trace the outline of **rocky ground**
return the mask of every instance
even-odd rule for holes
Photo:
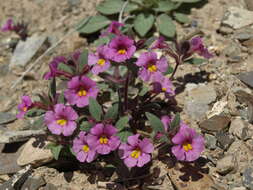
[[[253,83],[253,57],[252,53],[253,43],[253,0],[211,0],[197,8],[191,9],[191,25],[178,25],[179,38],[198,29],[204,33],[205,41],[209,48],[215,55],[210,61],[200,65],[185,64],[180,67],[174,81],[177,93],[176,98],[182,110],[182,119],[205,136],[206,148],[201,158],[193,165],[184,166],[179,164],[175,167],[170,167],[170,161],[158,161],[152,165],[161,169],[154,183],[145,182],[142,189],[181,190],[253,190],[253,97],[252,93]],[[25,76],[23,80],[13,88],[13,84],[18,80],[20,76],[46,49],[53,46],[75,26],[85,16],[96,14],[95,7],[99,0],[21,0],[1,1],[0,10],[0,20],[2,21],[9,17],[22,18],[29,23],[30,44],[21,44],[20,51],[13,53],[8,44],[17,37],[13,35],[0,33],[0,153],[0,189],[45,190],[57,189],[68,190],[89,190],[102,189],[106,187],[106,183],[99,180],[105,181],[106,175],[102,171],[100,175],[89,174],[75,170],[70,170],[62,160],[61,166],[52,164],[52,155],[48,150],[40,149],[41,142],[31,137],[41,135],[45,132],[31,121],[16,120],[15,115],[17,111],[16,106],[22,94],[35,94],[48,88],[45,81],[40,80],[47,69],[47,64],[52,56],[68,54],[79,48],[88,46],[85,38],[80,38],[77,32],[72,33],[48,55],[43,57]],[[39,146],[31,146],[35,144]]]

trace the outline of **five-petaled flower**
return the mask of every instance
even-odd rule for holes
[[[65,106],[64,104],[57,104],[53,107],[55,108],[51,111],[47,111],[45,115],[45,122],[48,128],[51,132],[53,134],[58,135],[62,134],[65,136],[71,136],[76,128],[76,123],[75,121],[78,117],[78,115],[73,108],[69,106]]]
[[[89,103],[89,98],[91,97],[95,99],[97,97],[99,89],[98,88],[95,82],[89,78],[85,76],[74,76],[68,83],[68,88],[65,92],[65,98],[67,99],[68,103],[72,105],[76,105],[78,107],[84,107],[88,105]]]
[[[119,148],[119,154],[121,158],[122,159],[123,159],[126,166],[130,168],[135,166],[140,167],[144,166],[147,163],[151,160],[151,157],[150,152],[151,154],[154,150],[154,148],[151,142],[146,138],[145,138],[141,140],[139,139],[140,135],[138,134],[127,137],[128,138],[127,143],[121,144]]]
[[[194,53],[195,52],[199,54],[200,56],[204,56],[203,57],[208,59],[213,57],[213,56],[204,45],[202,41],[202,38],[198,36],[199,37],[195,37],[191,39],[190,44],[190,52]]]
[[[23,101],[18,105],[18,107],[19,113],[15,116],[19,119],[25,118],[24,117],[25,113],[31,108],[33,104],[31,98],[28,96],[22,96],[21,100]]]
[[[169,45],[165,42],[165,38],[162,36],[160,36],[154,43],[151,47],[151,49],[164,49],[169,47]]]
[[[99,123],[92,127],[88,136],[87,141],[90,144],[95,145],[97,153],[105,155],[105,154],[109,154],[112,151],[116,150],[120,144],[120,141],[118,137],[116,136],[115,136],[117,132],[117,129],[114,127],[112,125]]]
[[[73,146],[72,148],[73,150],[76,154],[76,158],[81,162],[86,162],[90,163],[91,162],[96,158],[97,154],[95,150],[95,148],[93,144],[88,144],[87,139],[88,138],[87,134],[83,131],[82,130],[79,134],[79,136],[74,139],[73,142]]]
[[[168,77],[164,76],[161,74],[156,74],[155,76],[154,74],[153,81],[153,91],[156,93],[163,93],[161,92],[165,93],[165,97],[170,97],[174,95],[175,95],[175,93],[173,89],[172,90],[172,86],[173,86],[171,81]]]
[[[139,71],[139,75],[142,80],[146,81],[153,80],[154,76],[158,74],[160,75],[162,73],[166,71],[167,71],[168,66],[166,58],[163,56],[159,59],[157,58],[157,54],[154,52],[146,52],[141,54],[136,63],[137,66],[141,67]]]
[[[128,37],[123,35],[118,35],[109,42],[107,53],[109,58],[114,61],[117,62],[123,62],[131,58],[135,52],[136,50],[136,48],[134,44],[134,41]]]
[[[8,19],[7,19],[6,23],[1,27],[1,31],[3,32],[12,31],[14,30],[14,24],[12,19],[10,18]]]
[[[102,72],[110,68],[110,63],[107,57],[107,46],[99,46],[97,49],[97,54],[92,54],[94,53],[89,54],[88,61],[88,65],[93,66],[91,70],[93,74],[97,75]]]
[[[182,123],[180,124],[180,128],[177,134],[172,138],[172,142],[175,144],[172,148],[172,152],[176,157],[178,160],[183,161],[193,161],[199,158],[201,153],[204,149],[204,138],[200,135],[197,134],[195,130],[187,126],[186,124]]]

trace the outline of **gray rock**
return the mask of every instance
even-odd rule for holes
[[[187,112],[192,119],[196,120],[200,120],[204,119],[205,115],[209,108],[209,106],[205,104],[201,104],[192,100],[188,100],[185,105],[186,112]]]
[[[251,166],[250,166],[246,168],[243,173],[243,185],[249,189],[249,190],[253,190],[253,167]]]
[[[208,149],[213,150],[217,149],[216,148],[216,145],[217,141],[216,137],[212,135],[206,134],[205,137],[205,145]]]
[[[248,9],[248,10],[253,11],[253,1],[251,0],[244,0]]]
[[[226,116],[220,116],[216,115],[200,123],[200,127],[203,131],[208,133],[215,134],[216,132],[223,131],[228,128],[228,126],[230,122],[230,118]]]
[[[41,48],[42,45],[46,42],[47,38],[46,36],[40,36],[34,35],[26,39],[26,41],[24,41],[20,40],[15,49],[12,57],[11,58],[10,64],[10,68],[13,68],[17,66],[25,67],[28,63],[35,55]]]
[[[217,161],[217,164],[216,169],[217,167],[217,172],[223,175],[225,175],[231,172],[236,170],[238,164],[235,156],[233,155],[228,155],[223,158]]]
[[[48,183],[44,188],[43,190],[57,190],[57,187],[54,185],[50,183]]]
[[[234,138],[230,136],[228,132],[220,131],[216,133],[217,143],[218,141],[217,146],[219,147],[223,149],[223,150],[227,150],[234,141],[235,140]]]
[[[246,84],[252,88],[253,88],[253,71],[249,72],[241,73],[238,77],[242,82]]]
[[[240,32],[235,34],[234,37],[235,38],[240,41],[245,41],[250,39],[253,38],[253,36],[252,32],[251,32],[243,31],[245,32]]]
[[[232,27],[234,29],[238,29],[243,27],[248,26],[253,24],[253,19],[252,21],[253,15],[253,11],[249,11],[245,9],[237,7],[230,7],[225,13],[223,20],[222,19],[222,24],[225,25]]]
[[[244,187],[235,187],[233,188],[231,189],[233,190],[248,190]]]
[[[240,139],[244,138],[243,137],[243,131],[245,127],[246,129],[247,124],[246,122],[239,118],[235,118],[237,119],[232,120],[229,130],[229,134],[230,133],[239,138]]]
[[[25,141],[32,137],[41,136],[39,135],[44,135],[47,133],[43,130],[27,130],[23,131],[8,131],[1,133],[0,134],[0,143],[7,143],[20,142]]]
[[[22,190],[38,190],[38,189],[46,184],[45,180],[41,177],[28,177],[28,178],[23,185],[21,189]]]
[[[10,113],[2,112],[0,112],[0,124],[4,124],[9,123],[17,119],[16,116]]]
[[[240,61],[241,57],[240,54],[241,56],[241,49],[238,43],[233,42],[229,43],[224,49],[224,52],[223,53],[228,57],[229,57],[230,62],[235,62]]]

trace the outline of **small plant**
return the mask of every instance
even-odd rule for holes
[[[204,138],[193,129],[180,120],[180,115],[175,111],[173,101],[175,93],[171,82],[178,66],[188,59],[195,53],[210,59],[211,55],[204,46],[200,37],[195,37],[189,40],[172,45],[167,43],[161,37],[150,43],[152,39],[136,41],[117,30],[112,22],[110,29],[111,40],[107,43],[98,47],[96,53],[90,53],[86,50],[73,53],[69,58],[61,56],[54,58],[49,65],[50,71],[45,74],[44,79],[50,80],[49,93],[39,94],[40,101],[32,102],[28,96],[22,96],[22,102],[18,107],[19,111],[18,118],[29,117],[39,117],[37,124],[45,125],[48,130],[48,138],[52,142],[49,146],[56,160],[70,154],[81,162],[94,163],[109,160],[110,164],[114,163],[116,168],[120,166],[116,164],[124,163],[128,168],[141,167],[162,155],[156,154],[160,148],[167,146],[167,153],[172,152],[172,156],[181,161],[192,161],[197,160],[204,149]],[[170,56],[176,61],[174,72],[164,55]],[[57,88],[58,80],[63,80],[67,82],[66,88],[62,91]],[[162,56],[158,57],[156,50],[164,52]],[[142,52],[137,58],[136,52]],[[106,160],[102,155],[107,155]]]
[[[191,3],[196,3],[202,0],[130,0],[126,1],[122,0],[105,0],[96,7],[97,10],[100,14],[90,17],[82,22],[79,26],[78,29],[79,32],[85,34],[91,34],[97,32],[102,29],[109,25],[112,20],[117,20],[121,23],[126,24],[123,28],[124,33],[128,31],[133,31],[137,33],[140,37],[146,36],[153,28],[162,35],[166,37],[173,38],[176,33],[176,27],[173,21],[173,19],[181,23],[189,23],[190,21],[186,14],[180,9],[183,5]]]

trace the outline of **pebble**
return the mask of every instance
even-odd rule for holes
[[[192,100],[188,100],[185,104],[185,107],[186,111],[192,119],[196,120],[200,120],[204,119],[205,115],[209,108],[209,106],[205,104],[201,104],[197,102]]]
[[[247,123],[241,119],[239,118],[237,118],[233,120],[232,119],[231,124],[229,129],[229,133],[230,133],[239,138],[240,139],[244,138],[243,137],[242,134],[243,136],[243,132],[244,128],[246,128]]]
[[[45,180],[41,177],[28,177],[28,178],[22,186],[21,190],[38,190],[38,189],[46,184]]]
[[[253,71],[249,72],[247,72],[239,74],[238,78],[244,83],[251,87],[252,89],[253,87]]]
[[[235,187],[231,190],[248,190],[244,187]]]
[[[236,157],[233,155],[228,155],[223,158],[217,161],[217,167],[216,165],[217,171],[217,172],[223,175],[225,175],[231,172],[236,170],[238,164],[237,163]]]
[[[200,127],[204,132],[213,134],[220,131],[224,130],[229,127],[230,126],[228,126],[230,122],[230,118],[226,116],[222,116],[216,115],[200,123]]]
[[[0,124],[4,124],[12,122],[17,119],[15,115],[10,113],[4,112],[0,112]]]
[[[252,165],[248,167],[244,170],[243,175],[243,185],[250,190],[253,190],[253,169]]]
[[[205,134],[205,145],[208,149],[213,150],[217,149],[216,148],[216,146],[217,140],[215,136],[207,134]]]

